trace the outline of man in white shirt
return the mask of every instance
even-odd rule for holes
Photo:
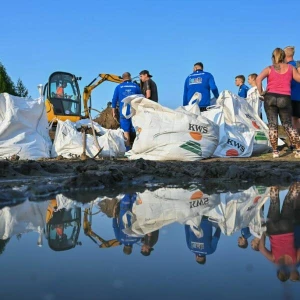
[[[255,73],[253,73],[248,76],[248,82],[251,87],[248,91],[247,93],[247,97],[246,99],[248,102],[250,104],[260,117],[262,120],[262,102],[260,99],[260,95],[257,89],[256,83],[256,79],[258,75]]]

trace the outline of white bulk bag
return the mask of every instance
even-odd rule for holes
[[[198,189],[189,190],[180,188],[161,188],[154,191],[146,191],[142,193],[137,193],[137,198],[132,209],[132,220],[131,231],[138,235],[145,234],[152,232],[174,222],[177,222],[195,227],[199,226],[199,218],[198,217],[206,214],[220,203],[219,195],[215,194],[209,195],[204,193]]]
[[[248,157],[254,154],[259,154],[268,152],[270,149],[268,135],[268,129],[265,123],[260,118],[246,100],[228,91],[223,91],[217,100],[216,107],[208,108],[208,111],[201,114],[214,121],[220,126],[219,144],[214,154],[217,157]]]
[[[51,153],[51,157],[56,157],[60,155],[66,158],[69,158],[75,155],[80,156],[83,152],[83,134],[76,129],[82,125],[82,121],[79,121],[79,123],[74,123],[69,120],[64,121],[58,121],[55,137],[52,148]],[[101,133],[105,134],[97,138],[100,147],[104,149],[101,151],[100,156],[105,157],[114,157],[123,156],[126,150],[124,141],[123,132],[121,129],[113,130],[109,130],[102,128],[98,128],[100,125],[93,123],[95,127],[95,130]],[[86,138],[86,155],[90,157],[94,157],[99,151],[93,136],[87,133]],[[88,123],[84,125],[88,125]]]
[[[169,160],[192,161],[210,157],[214,152],[218,142],[218,127],[215,123],[200,115],[189,111],[200,111],[195,103],[193,107],[189,106],[187,110],[181,107],[178,111],[167,108],[157,103],[137,95],[133,95],[124,99],[123,111],[126,111],[127,105],[131,106],[132,123],[136,131],[136,138],[133,145],[132,150],[128,152],[129,159],[135,159],[142,158],[152,160]]]
[[[221,229],[222,233],[226,235],[231,235],[236,232],[246,227],[249,227],[252,222],[253,225],[254,219],[258,218],[261,213],[261,209],[264,204],[269,198],[269,189],[266,189],[264,193],[260,193],[254,186],[242,192],[234,193],[229,192],[225,194],[225,202],[221,201],[221,203],[216,207],[208,213],[210,220],[216,221]]]
[[[45,109],[45,104],[41,98],[36,99],[13,96],[7,93],[0,93],[0,158],[8,158],[14,155],[18,155],[22,159],[30,159],[49,158],[50,156],[51,142],[48,131],[48,124]]]

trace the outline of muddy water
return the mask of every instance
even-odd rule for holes
[[[257,241],[267,233],[265,247],[272,251],[269,236],[274,235],[294,237],[281,244],[281,253],[287,254],[287,243],[294,254],[300,248],[298,223],[300,204],[300,182],[284,185],[252,185],[243,187],[222,189],[214,183],[188,183],[184,185],[171,185],[146,183],[142,186],[122,187],[90,191],[64,190],[58,193],[50,189],[49,193],[38,193],[39,189],[28,189],[26,181],[18,185],[11,181],[2,186],[7,196],[1,203],[0,218],[0,257],[1,267],[0,278],[1,284],[0,295],[1,299],[177,299],[199,298],[204,299],[299,299],[300,283],[291,281],[297,277],[297,262],[290,263],[281,269],[287,282],[282,283],[276,276],[279,264],[270,261],[263,255],[263,251],[254,251],[251,246],[251,240]],[[289,224],[288,229],[280,228],[274,233],[274,224],[279,224],[283,219]],[[238,246],[238,237],[243,237],[242,243]],[[10,191],[14,184],[16,190]],[[14,201],[9,201],[9,194]]]

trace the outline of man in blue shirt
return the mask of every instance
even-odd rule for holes
[[[246,227],[241,229],[241,235],[238,239],[238,246],[241,248],[246,249],[248,246],[248,238],[250,238],[252,234],[251,233],[249,227]]]
[[[292,110],[292,120],[294,129],[296,129],[300,134],[300,83],[299,83],[294,80],[292,80],[291,89]],[[290,64],[296,68],[299,73],[300,71],[300,67],[296,62],[294,59],[295,47],[291,46],[289,46],[283,49],[286,55],[286,63]]]
[[[113,220],[113,226],[116,239],[124,246],[123,249],[124,254],[129,255],[132,253],[133,244],[138,243],[141,239],[141,237],[133,237],[126,234],[122,231],[128,226],[129,228],[131,225],[131,218],[130,214],[126,214],[127,211],[132,211],[132,207],[134,203],[136,200],[136,195],[135,193],[133,194],[125,194],[118,204],[118,207],[115,213]],[[125,226],[123,217],[124,218],[126,218],[126,226]]]
[[[127,97],[131,95],[137,94],[141,94],[141,91],[139,86],[131,81],[131,75],[129,72],[125,72],[122,76],[123,82],[116,87],[114,93],[112,101],[112,110],[113,118],[116,118],[116,109],[118,102],[119,104],[120,118],[120,127],[124,130],[124,134],[126,141],[125,143],[126,147],[126,151],[130,150],[130,132],[134,132],[134,127],[133,129],[131,118],[127,119],[123,116],[122,112],[123,104],[122,100]],[[130,107],[128,106],[127,108],[126,115],[130,115]]]
[[[214,253],[217,247],[218,242],[220,237],[221,231],[220,227],[214,222],[208,220],[208,217],[204,216],[203,217],[200,223],[200,226],[203,233],[203,236],[200,238],[197,237],[189,225],[185,225],[186,241],[187,245],[191,252],[195,253],[197,263],[201,264],[205,264],[206,260],[206,256]],[[215,232],[213,236],[213,227],[217,227],[216,228]]]
[[[238,94],[238,96],[243,98],[247,98],[247,93],[249,89],[244,83],[245,83],[245,79],[244,75],[239,75],[235,77],[235,85],[239,87]]]
[[[211,90],[215,98],[219,97],[218,89],[215,83],[213,75],[207,72],[203,71],[203,65],[200,61],[194,65],[193,73],[188,76],[185,81],[184,88],[183,101],[183,105],[188,105],[193,95],[197,92],[201,94],[201,100],[199,104],[200,111],[205,111],[207,106],[209,106],[211,97],[210,92]]]

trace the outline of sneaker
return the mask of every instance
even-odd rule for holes
[[[273,158],[279,158],[279,151],[278,150],[273,151]],[[300,154],[299,154],[300,155]],[[300,156],[299,156],[300,157]]]
[[[300,150],[297,150],[295,153],[295,158],[300,158]]]

